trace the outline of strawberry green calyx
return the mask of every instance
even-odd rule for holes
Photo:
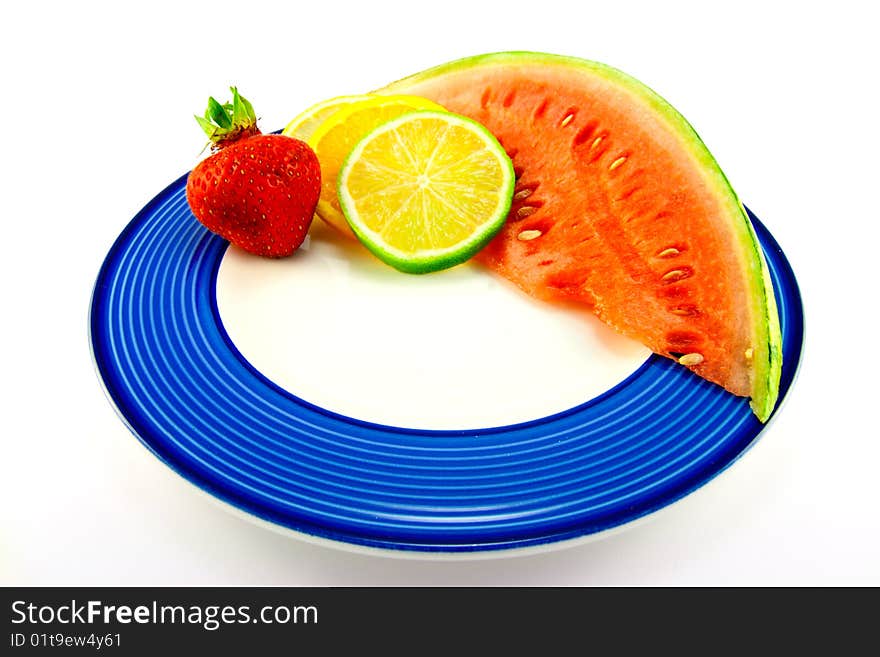
[[[203,116],[196,115],[195,118],[210,140],[212,150],[220,150],[225,146],[240,139],[256,135],[261,133],[256,124],[257,119],[253,107],[250,102],[239,94],[236,87],[230,87],[233,97],[232,102],[221,104],[213,97],[209,97],[207,108]]]

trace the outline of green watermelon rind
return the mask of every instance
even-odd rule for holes
[[[614,82],[643,101],[668,123],[673,133],[679,135],[712,187],[730,210],[725,216],[733,220],[731,225],[742,248],[739,255],[747,265],[753,313],[760,323],[755,327],[758,339],[767,343],[767,361],[762,368],[756,363],[752,382],[751,407],[760,422],[766,422],[775,408],[778,396],[782,362],[782,337],[772,282],[765,258],[753,226],[740,200],[715,159],[690,123],[667,101],[643,83],[616,68],[597,62],[570,56],[528,51],[512,51],[477,55],[449,62],[398,80],[377,91],[377,93],[405,93],[408,88],[433,78],[481,66],[535,64],[566,67],[575,70],[587,71]]]

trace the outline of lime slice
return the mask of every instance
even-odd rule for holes
[[[338,197],[346,219],[360,241],[382,261],[406,273],[425,273],[444,269],[465,261],[482,248],[500,229],[510,208],[515,181],[511,160],[493,135],[479,123],[449,112],[419,111],[404,114],[372,130],[353,149],[341,168],[338,180]]]
[[[316,103],[292,119],[281,133],[307,142],[315,131],[327,118],[340,109],[357,101],[369,99],[371,95],[347,95],[332,98]]]
[[[376,95],[344,106],[331,114],[312,134],[308,142],[317,155],[321,168],[322,188],[316,211],[319,217],[348,236],[354,237],[340,208],[336,192],[338,173],[345,159],[359,140],[375,127],[406,112],[423,109],[442,110],[441,106],[421,97],[401,95],[382,96]]]

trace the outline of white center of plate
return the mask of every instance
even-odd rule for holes
[[[360,245],[338,237],[316,220],[308,240],[291,258],[274,260],[256,257],[230,246],[217,273],[217,301],[222,322],[235,347],[264,376],[299,398],[338,414],[386,425],[425,429],[469,429],[508,425],[556,414],[595,397],[632,374],[650,354],[646,348],[611,331],[588,312],[537,301],[471,262],[443,272],[419,276],[400,273],[379,262]]]

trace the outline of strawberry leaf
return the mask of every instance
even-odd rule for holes
[[[233,141],[260,133],[256,123],[256,116],[252,105],[243,97],[239,95],[236,87],[229,87],[233,95],[232,102],[221,104],[213,97],[209,97],[207,108],[203,116],[195,117],[201,128],[208,136],[214,148],[218,149]]]
[[[195,115],[195,118],[199,124],[202,129],[209,138],[213,137],[218,129],[211,121],[201,116]]]
[[[232,127],[233,124],[225,108],[212,97],[209,97],[208,104],[208,112],[210,113],[210,117],[219,127],[228,129]]]
[[[243,103],[246,109],[248,119],[253,122],[256,122],[256,115],[254,109],[252,105],[248,100],[243,97],[240,97],[241,102]]]
[[[238,92],[236,87],[230,87],[233,94],[233,99],[232,103],[233,109],[233,123],[240,124],[238,123],[243,123],[248,119],[247,109],[243,102],[241,97]]]

